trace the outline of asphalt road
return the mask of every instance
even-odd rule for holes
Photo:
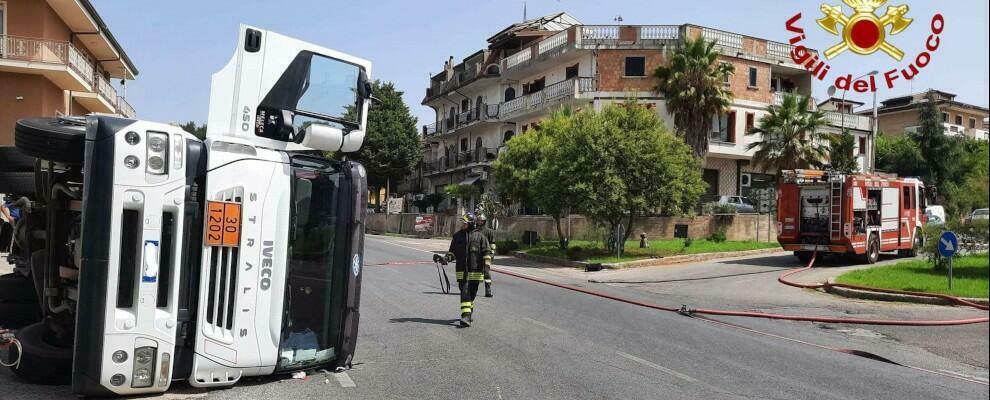
[[[304,380],[273,378],[245,381],[231,389],[202,392],[178,384],[167,398],[252,399],[258,398],[441,399],[675,399],[679,398],[840,399],[987,399],[987,386],[808,345],[708,321],[666,313],[497,274],[495,298],[479,297],[474,327],[458,328],[454,323],[459,313],[457,295],[441,295],[429,250],[443,248],[441,243],[367,236],[360,333],[354,368],[345,374],[315,373]],[[23,385],[4,372],[0,374],[0,399],[71,397],[66,389]]]

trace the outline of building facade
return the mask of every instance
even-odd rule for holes
[[[0,146],[13,145],[15,122],[21,118],[39,116],[47,117],[101,113],[133,117],[136,113],[111,82],[115,80],[133,80],[138,72],[121,47],[112,35],[89,0],[0,0]]]
[[[927,102],[928,93],[934,95],[937,107],[941,113],[946,135],[955,136],[962,136],[982,140],[988,140],[988,132],[987,119],[990,114],[990,110],[984,107],[957,101],[955,94],[937,90],[931,89],[923,92],[910,95],[892,98],[881,102],[877,110],[877,116],[879,131],[889,135],[900,135],[917,129],[922,108]]]
[[[811,97],[812,78],[809,72],[791,60],[789,44],[693,25],[584,25],[565,12],[514,24],[488,38],[486,47],[458,62],[451,58],[445,64],[443,70],[432,77],[422,103],[436,111],[436,120],[422,127],[424,150],[422,169],[414,172],[405,188],[411,193],[432,193],[449,184],[476,184],[483,191],[493,189],[489,167],[507,140],[534,127],[555,108],[565,104],[577,110],[597,110],[608,104],[622,102],[633,95],[639,103],[656,111],[669,127],[674,127],[662,97],[653,91],[652,71],[666,62],[667,51],[685,38],[703,37],[717,42],[721,62],[733,64],[736,72],[724,78],[724,84],[733,90],[734,99],[728,113],[713,116],[709,153],[704,163],[703,177],[709,185],[708,195],[745,195],[754,188],[771,185],[773,171],[762,171],[751,163],[753,152],[745,148],[759,137],[745,134],[766,112],[768,106],[779,102],[786,91]],[[842,123],[855,134],[865,139],[871,127],[869,118],[850,113],[826,110],[826,117],[836,133]]]

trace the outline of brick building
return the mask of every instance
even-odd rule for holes
[[[399,188],[399,193],[432,193],[449,184],[476,184],[484,191],[493,188],[489,168],[507,139],[534,127],[555,107],[566,104],[576,109],[598,109],[607,104],[621,102],[631,95],[656,110],[670,128],[673,122],[661,97],[653,91],[652,71],[665,62],[667,50],[685,38],[703,37],[717,42],[721,61],[735,65],[735,73],[725,77],[725,84],[733,90],[734,101],[727,113],[713,116],[710,150],[704,164],[703,176],[709,187],[708,195],[745,195],[756,186],[772,184],[771,172],[761,171],[750,162],[753,151],[747,151],[746,146],[759,138],[744,134],[746,129],[756,124],[769,105],[779,102],[785,91],[811,96],[812,76],[802,66],[794,64],[789,56],[791,45],[695,25],[585,25],[566,13],[558,13],[511,25],[487,39],[487,46],[460,61],[448,59],[442,71],[432,76],[422,103],[436,110],[436,120],[423,126],[424,146],[423,165]],[[870,119],[850,112],[825,111],[834,132],[842,122],[856,135],[865,138],[870,130]]]
[[[16,119],[34,116],[81,115],[96,112],[134,117],[134,110],[123,98],[111,82],[115,80],[133,80],[138,72],[96,11],[89,0],[0,0],[0,146],[13,145],[13,132]]]
[[[988,140],[988,132],[987,119],[990,113],[987,108],[954,100],[957,95],[938,90],[930,89],[926,91],[906,96],[897,97],[882,101],[877,111],[878,128],[881,133],[892,135],[898,135],[915,130],[919,124],[920,113],[929,93],[934,94],[936,104],[942,115],[942,121],[947,135],[956,136],[961,135],[982,140]]]

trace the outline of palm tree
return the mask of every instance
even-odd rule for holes
[[[747,150],[757,149],[752,161],[764,170],[776,170],[779,175],[781,170],[815,167],[820,167],[828,154],[826,137],[819,130],[825,124],[823,112],[811,108],[810,98],[793,94],[785,94],[782,102],[779,106],[771,105],[768,109],[768,113],[760,119],[758,127],[746,132],[747,135],[758,134],[762,135],[759,141],[748,144]]]
[[[716,43],[699,37],[697,40],[687,39],[669,54],[670,62],[659,67],[652,73],[657,82],[654,91],[664,97],[667,110],[673,117],[676,130],[694,150],[694,154],[703,160],[708,151],[709,135],[712,129],[713,116],[726,112],[732,101],[732,92],[723,82],[724,77],[735,72],[731,63],[720,63],[718,59],[719,53],[714,47]]]

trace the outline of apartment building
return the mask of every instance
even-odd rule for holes
[[[878,129],[885,134],[898,135],[916,130],[919,124],[919,119],[922,107],[927,103],[927,97],[929,93],[933,94],[938,108],[941,112],[945,133],[952,136],[963,136],[983,140],[988,140],[988,132],[987,119],[990,114],[988,108],[958,101],[955,94],[932,89],[923,92],[905,96],[896,97],[882,101],[877,111]]]
[[[556,107],[568,105],[575,109],[599,109],[607,104],[621,102],[630,96],[658,113],[670,128],[673,122],[660,95],[653,91],[652,71],[666,61],[666,51],[683,39],[701,37],[717,41],[721,61],[735,65],[735,73],[724,78],[734,95],[734,101],[727,113],[713,116],[710,151],[705,161],[703,175],[709,186],[708,195],[747,195],[752,189],[773,184],[773,171],[762,171],[751,163],[753,152],[745,148],[758,137],[745,134],[746,130],[756,125],[771,104],[779,103],[785,91],[811,96],[813,78],[802,66],[794,64],[789,55],[792,45],[695,25],[585,25],[566,13],[558,13],[511,25],[488,38],[486,46],[460,61],[449,58],[442,71],[432,76],[422,103],[436,111],[436,120],[422,127],[424,154],[422,168],[401,188],[413,193],[432,193],[449,184],[476,184],[484,191],[493,188],[489,168],[506,141],[533,128]],[[843,125],[864,140],[871,129],[869,118],[833,108],[825,114],[835,133]]]
[[[13,144],[15,121],[21,118],[35,116],[81,115],[92,113],[115,114],[133,118],[135,112],[111,82],[119,80],[133,80],[139,72],[110,32],[89,0],[0,0],[0,146]]]

